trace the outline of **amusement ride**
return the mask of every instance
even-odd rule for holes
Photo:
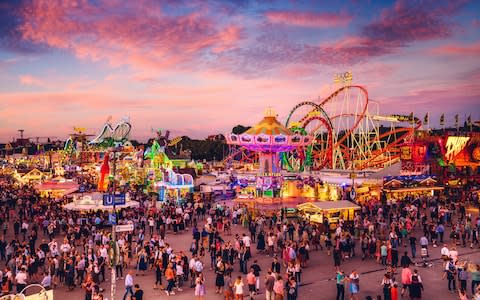
[[[280,157],[282,168],[293,172],[316,171],[324,169],[347,170],[353,167],[357,170],[381,169],[389,166],[400,160],[399,145],[409,141],[413,138],[414,132],[422,126],[422,122],[412,115],[397,115],[381,116],[379,110],[379,103],[369,98],[367,89],[360,85],[352,84],[352,72],[346,72],[335,77],[335,82],[340,85],[334,92],[324,99],[302,101],[293,107],[286,118],[285,127],[295,135],[312,137],[311,143],[294,146],[288,151],[281,151]],[[227,164],[237,161],[244,162],[253,162],[258,160],[258,153],[254,152],[255,148],[251,145],[230,141],[230,154],[223,160]],[[402,122],[407,125],[401,127]]]

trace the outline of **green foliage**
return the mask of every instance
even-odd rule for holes
[[[217,160],[217,161],[222,160],[228,151],[228,147],[224,141],[197,140],[188,138],[189,139],[184,139],[180,142],[182,149],[187,150],[191,150],[192,159],[197,160],[202,160],[204,159],[208,161]]]
[[[232,129],[232,133],[235,134],[241,134],[245,132],[251,128],[250,126],[236,125],[238,126],[233,127]]]

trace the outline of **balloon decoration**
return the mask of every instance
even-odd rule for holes
[[[100,177],[98,183],[98,188],[97,186],[98,191],[102,191],[104,192],[107,190],[109,181],[108,180],[108,176],[110,172],[109,161],[109,156],[108,151],[105,155],[104,160],[100,169]]]

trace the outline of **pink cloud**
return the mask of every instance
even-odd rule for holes
[[[465,0],[455,1],[438,1],[430,0],[418,2],[418,1],[397,0],[394,6],[383,10],[380,15],[379,19],[366,26],[363,30],[365,36],[381,44],[392,47],[396,47],[403,46],[416,41],[423,41],[449,37],[452,33],[452,24],[445,19],[456,13],[463,5],[466,1]]]
[[[277,23],[296,26],[325,28],[332,27],[341,27],[345,26],[349,24],[353,18],[352,16],[344,14],[323,13],[317,12],[310,12],[288,11],[269,11],[265,13],[267,20],[273,23]]]
[[[446,55],[463,56],[461,57],[467,56],[471,56],[480,55],[480,43],[476,43],[472,44],[465,45],[457,44],[459,45],[450,44],[438,47],[430,50],[431,53],[439,55]]]
[[[30,86],[34,86],[43,88],[48,86],[48,84],[43,80],[39,78],[26,74],[28,75],[23,75],[19,76],[19,80],[22,85]]]
[[[308,65],[286,65],[281,71],[281,75],[292,78],[300,78],[312,76],[318,72],[318,68]]]
[[[80,58],[88,58],[95,61],[104,60],[115,66],[129,64],[135,67],[145,69],[181,68],[185,64],[193,61],[210,51],[217,53],[230,49],[242,38],[241,28],[231,25],[220,26],[213,19],[205,16],[198,12],[193,12],[177,16],[171,16],[164,14],[160,6],[151,1],[143,1],[137,5],[124,9],[113,6],[107,14],[101,4],[109,4],[106,0],[97,5],[87,2],[74,2],[66,1],[59,5],[54,2],[46,0],[35,0],[22,11],[23,22],[19,28],[23,38],[32,42],[45,44],[51,47],[71,50]]]
[[[419,88],[408,91],[402,95],[381,99],[382,109],[382,113],[408,113],[414,110],[423,114],[428,111],[432,115],[440,116],[443,113],[452,115],[456,113],[461,113],[470,112],[474,119],[480,117],[478,110],[478,100],[480,97],[480,88],[476,83],[475,76],[478,77],[479,71],[467,72],[475,77],[471,81],[461,81],[447,85],[438,84],[434,85],[429,88]],[[432,122],[437,125],[436,121]]]

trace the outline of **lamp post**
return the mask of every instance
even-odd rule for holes
[[[351,163],[350,165],[351,169],[350,176],[352,180],[352,185],[350,194],[350,198],[351,200],[355,200],[356,196],[355,191],[355,179],[356,173],[355,175],[354,157],[354,152],[355,148],[351,147],[353,148],[348,149],[350,150],[350,157]]]
[[[113,241],[112,245],[114,248],[110,250],[114,252],[115,254],[116,249],[116,224],[118,220],[117,216],[116,205],[116,201],[115,197],[116,191],[116,163],[118,148],[113,148],[113,155],[114,153],[113,162],[113,182],[112,186],[113,198],[113,214],[115,217],[115,221],[112,225],[112,241]],[[116,270],[115,266],[116,262],[114,261],[110,263],[112,264],[111,268],[111,300],[114,300],[115,293],[116,287]],[[116,256],[113,255],[111,259],[116,260]]]

